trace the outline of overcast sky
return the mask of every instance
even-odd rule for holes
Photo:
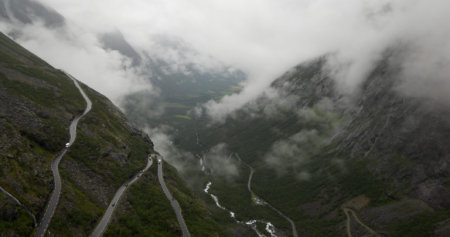
[[[355,90],[385,49],[400,43],[410,44],[416,49],[408,64],[412,71],[419,65],[426,65],[421,68],[421,77],[430,77],[429,73],[441,70],[440,77],[447,78],[447,69],[435,65],[449,63],[450,9],[450,0],[347,0],[343,1],[329,0],[287,0],[283,1],[263,0],[190,0],[151,0],[39,0],[64,15],[73,28],[72,32],[78,35],[80,45],[71,44],[49,33],[41,34],[42,40],[21,39],[21,42],[34,52],[45,55],[44,59],[57,63],[57,67],[68,68],[79,77],[90,78],[87,83],[117,101],[123,93],[145,88],[152,91],[151,86],[145,86],[135,69],[130,68],[127,59],[115,53],[102,50],[95,37],[100,34],[118,29],[137,50],[151,50],[154,36],[164,35],[183,39],[201,53],[212,56],[226,64],[243,70],[249,77],[244,91],[239,95],[225,97],[219,104],[212,102],[208,104],[209,111],[215,116],[220,117],[239,107],[262,92],[274,79],[301,62],[329,53],[335,54],[331,65],[340,88],[345,92],[350,93]],[[70,54],[79,59],[76,64],[69,60],[65,60]],[[111,84],[109,89],[104,89],[106,80]]]

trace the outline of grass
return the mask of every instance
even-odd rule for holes
[[[7,234],[11,232],[11,230],[18,234],[20,236],[26,236],[30,234],[33,229],[33,220],[31,216],[24,210],[21,207],[17,206],[12,206],[9,204],[5,204],[7,205],[2,206],[2,209],[6,211],[6,210],[10,211],[13,210],[13,218],[12,220],[8,220],[0,219],[0,235],[9,235]]]
[[[4,146],[6,153],[0,155],[0,181],[14,179],[15,182],[7,182],[8,189],[36,213],[43,214],[45,201],[38,202],[35,206],[37,200],[46,200],[51,192],[48,183],[51,179],[50,162],[63,147],[69,136],[67,128],[71,119],[83,111],[86,105],[85,101],[71,79],[67,78],[62,71],[55,69],[0,33],[0,88],[15,104],[17,100],[28,113],[22,113],[23,118],[16,118],[7,114],[2,116],[4,122],[1,127],[4,136],[10,139],[15,139],[13,144]],[[93,103],[93,109],[78,123],[77,138],[64,159],[69,159],[90,170],[99,178],[104,180],[111,187],[117,188],[146,165],[148,153],[154,152],[151,142],[129,123],[123,114],[105,97],[80,83],[83,89]],[[142,236],[179,236],[179,232],[173,227],[177,225],[175,215],[157,182],[139,182],[129,190],[129,196],[120,203],[129,203],[133,208],[126,215],[118,217],[118,225],[107,231],[106,235],[128,236],[132,233],[138,233]],[[70,170],[60,170],[63,186],[63,190],[59,205],[49,230],[56,235],[67,236],[88,235],[104,212],[98,200],[92,198],[93,192],[75,182]],[[0,234],[26,236],[33,232],[31,217],[20,208],[11,206],[11,211],[16,214],[11,221],[0,216]],[[204,234],[219,226],[211,219],[204,220],[209,216],[200,203],[185,208],[188,216],[186,220],[201,223],[195,232]],[[183,115],[190,106],[175,101],[173,110],[181,111]],[[176,183],[176,189],[183,193],[189,192],[182,182]],[[201,99],[198,95],[186,98],[192,102]],[[20,121],[29,121],[33,126],[24,126]],[[3,205],[1,210],[9,210],[10,206]],[[8,158],[6,154],[11,154],[14,158]],[[195,219],[199,214],[203,219]],[[201,230],[202,225],[206,230]]]
[[[1,54],[6,55],[6,57],[2,56],[0,60],[9,64],[24,64],[35,65],[43,67],[52,67],[44,61],[38,57],[34,55],[24,48],[7,37],[7,36],[0,32],[0,44],[2,47]]]
[[[174,212],[168,199],[167,199],[159,185],[157,174],[157,165],[156,161],[149,170],[143,176],[141,180],[131,186],[125,197],[129,201],[132,210],[136,212],[137,218],[130,216],[130,210],[126,210],[122,213],[116,213],[120,216],[115,218],[114,223],[110,225],[104,235],[107,236],[180,236],[181,232]],[[175,169],[167,164],[164,164],[164,174],[166,182],[170,189],[181,205],[186,223],[192,236],[217,236],[216,233],[220,236],[224,236],[220,226],[211,219],[200,201],[185,186],[182,180],[177,175]]]
[[[178,236],[181,234],[173,227],[178,225],[175,214],[172,210],[170,203],[167,199],[162,191],[159,187],[155,175],[144,174],[143,178],[145,179],[132,185],[126,196],[130,204],[132,209],[136,212],[137,218],[129,215],[129,213],[123,213],[117,218],[117,222],[109,226],[104,236]],[[147,180],[151,177],[152,181]]]
[[[62,205],[57,211],[53,221],[51,223],[50,228],[54,234],[64,235],[68,232],[73,232],[73,230],[77,228],[77,232],[85,233],[89,233],[92,228],[92,225],[104,210],[97,205],[95,201],[80,190],[71,179],[73,179],[66,173],[60,169],[60,173],[63,180],[63,187],[61,199],[65,203],[70,203],[70,205]],[[64,159],[71,159],[67,157]],[[71,229],[71,231],[67,230]]]
[[[173,196],[179,203],[182,209],[182,213],[189,231],[192,236],[228,236],[216,222],[210,217],[203,201],[196,197],[192,191],[187,188],[182,177],[178,173],[175,168],[164,162],[164,175],[168,178],[165,178],[165,182]]]

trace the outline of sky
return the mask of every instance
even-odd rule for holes
[[[344,1],[326,0],[287,0],[283,1],[257,0],[238,1],[234,0],[195,0],[191,1],[175,0],[170,1],[158,0],[76,0],[39,0],[60,13],[67,19],[70,29],[65,32],[69,37],[57,32],[44,29],[38,25],[28,27],[19,42],[51,63],[68,71],[84,82],[108,96],[116,103],[127,93],[143,90],[155,93],[155,88],[148,84],[138,69],[130,66],[130,60],[116,52],[104,50],[97,39],[99,35],[116,30],[122,32],[126,40],[137,50],[150,52],[183,64],[191,58],[198,64],[212,70],[221,65],[210,62],[212,58],[232,67],[243,70],[249,77],[243,84],[245,88],[241,94],[224,97],[221,102],[210,101],[205,107],[213,118],[220,119],[259,95],[278,77],[297,64],[326,54],[331,55],[328,66],[342,93],[354,93],[386,49],[404,44],[411,49],[404,62],[405,77],[411,78],[406,89],[410,94],[429,93],[413,89],[428,83],[430,77],[436,78],[436,90],[449,89],[447,67],[441,66],[450,62],[449,36],[450,32],[450,2],[446,0],[348,0]],[[183,40],[200,54],[208,57],[197,57],[194,53],[183,58],[172,52],[167,52],[158,48],[155,39],[161,36]]]

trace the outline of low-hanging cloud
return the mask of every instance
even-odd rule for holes
[[[302,170],[302,166],[309,161],[309,160],[314,153],[315,144],[319,138],[319,136],[316,130],[302,130],[302,131],[292,136],[287,139],[278,141],[273,144],[269,152],[265,156],[265,160],[268,165],[277,171],[279,175],[283,175],[290,170],[298,174],[304,178],[309,177],[307,171]]]
[[[244,105],[250,100],[258,97],[270,84],[277,77],[301,62],[324,55],[329,55],[328,68],[331,76],[336,79],[338,88],[345,93],[352,93],[358,90],[359,86],[386,50],[399,44],[408,44],[412,50],[404,62],[405,78],[415,78],[413,85],[426,84],[430,77],[437,75],[442,79],[436,85],[442,84],[447,86],[447,66],[438,66],[448,64],[449,49],[447,40],[450,33],[450,25],[445,23],[450,22],[450,2],[446,0],[429,1],[425,0],[351,0],[344,1],[326,0],[298,0],[278,1],[264,0],[232,1],[226,0],[210,1],[206,0],[190,1],[136,0],[125,3],[118,0],[80,0],[76,1],[62,0],[40,0],[58,11],[89,36],[84,41],[94,45],[92,37],[118,29],[136,50],[150,52],[172,62],[170,69],[183,71],[185,66],[192,62],[198,65],[205,65],[202,70],[217,68],[216,64],[201,55],[209,55],[229,66],[241,69],[248,75],[248,80],[242,84],[246,88],[240,93],[224,97],[220,102],[211,101],[206,104],[206,111],[213,119],[220,119]],[[71,61],[74,76],[90,78],[89,84],[104,84],[100,77],[89,76],[87,71],[92,71],[99,75],[100,68],[114,69],[116,73],[106,75],[113,78],[109,84],[120,84],[114,78],[128,78],[137,75],[130,69],[117,71],[117,66],[127,68],[127,61],[112,52],[103,52],[97,47],[91,48],[75,47],[76,50],[67,50],[73,46],[54,44],[65,54],[56,56],[57,51],[51,49],[54,45],[43,41],[55,42],[43,37],[39,43],[30,36],[27,40],[20,41],[28,48],[45,56],[48,61],[60,66],[71,54],[79,61],[87,61],[76,65]],[[181,55],[177,49],[170,50],[155,43],[154,37],[161,36],[187,41],[198,52]],[[117,91],[121,86],[110,85],[110,91]],[[76,57],[77,50],[83,53]],[[105,61],[104,65],[99,65],[99,61]],[[94,57],[98,53],[103,56]]]
[[[197,168],[196,166],[197,162],[194,162],[198,159],[192,153],[185,151],[174,146],[172,137],[169,135],[174,129],[169,126],[164,125],[157,128],[144,127],[144,131],[149,135],[155,146],[154,149],[160,153],[164,158],[166,160],[177,169],[180,173],[185,174]]]
[[[204,164],[210,168],[215,175],[229,179],[231,179],[239,175],[237,166],[236,159],[231,159],[232,154],[229,154],[226,143],[219,143],[210,149],[208,153],[204,155]]]
[[[20,30],[15,39],[23,46],[39,56],[57,68],[65,70],[76,78],[102,93],[116,103],[126,94],[144,90],[152,91],[151,85],[144,80],[137,68],[131,67],[131,60],[115,51],[106,51],[94,36],[72,27],[73,32],[63,28],[55,29],[50,29],[46,27],[39,21],[34,24],[20,24],[12,25],[5,23],[0,23],[0,30],[4,32],[12,32]]]
[[[151,128],[147,126],[144,130],[155,144],[155,150],[159,152],[163,157],[181,173],[188,176],[191,172],[195,173],[201,170],[218,177],[228,179],[226,180],[231,180],[239,175],[238,166],[236,159],[231,159],[232,153],[228,152],[226,143],[220,143],[214,146],[207,152],[203,154],[194,154],[191,152],[180,149],[173,144],[173,138],[169,134],[173,133],[174,129],[166,124],[157,128]],[[191,181],[195,179],[190,176]]]

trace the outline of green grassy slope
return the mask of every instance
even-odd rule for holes
[[[55,69],[0,33],[0,135],[0,185],[24,203],[36,216],[40,220],[53,187],[52,173],[49,164],[69,139],[68,127],[73,118],[84,111],[86,104],[72,80],[59,70]],[[59,236],[88,236],[101,217],[118,187],[146,165],[148,154],[154,153],[153,144],[148,137],[128,121],[122,112],[105,97],[94,90],[81,83],[81,86],[93,103],[92,110],[78,122],[77,138],[60,164],[60,173],[63,180],[63,188],[59,206],[49,228],[52,233]],[[130,203],[135,206],[127,211],[119,210],[113,218],[120,219],[106,233],[113,235],[117,233],[127,233],[138,230],[137,226],[147,226],[151,223],[156,223],[150,230],[154,236],[163,236],[168,233],[176,234],[178,229],[173,212],[158,184],[146,177],[156,177],[156,171],[150,171],[146,176],[128,191],[122,200],[125,206]],[[10,199],[2,194],[1,204],[4,208],[0,213],[0,235],[10,235],[27,236],[33,232],[32,218]],[[210,232],[220,234],[221,230],[197,200],[191,209],[186,207],[188,213],[194,213],[185,217],[187,223],[197,223],[199,216],[206,219],[201,224],[209,227],[204,230],[197,230],[198,236],[203,236]],[[173,185],[178,190],[187,191],[181,180]],[[167,179],[176,179],[176,170],[167,175]],[[195,200],[191,193],[185,193],[186,197]]]
[[[131,187],[130,191],[126,195],[126,202],[119,205],[119,211],[121,214],[113,218],[111,226],[105,233],[105,236],[178,236],[182,235],[182,233],[174,212],[169,202],[160,188],[157,173],[157,164],[155,163],[143,177],[144,179]],[[178,174],[175,168],[166,163],[164,165],[164,175],[166,184],[174,197],[179,201],[186,224],[190,232],[191,236],[227,236],[219,225],[213,220],[208,212],[205,208],[205,204],[186,187],[183,181]]]
[[[0,36],[0,128],[2,136],[0,140],[1,147],[0,158],[0,184],[29,208],[34,214],[39,215],[43,211],[48,195],[52,189],[50,163],[53,158],[69,138],[67,129],[73,116],[83,109],[85,103],[70,79],[64,76],[60,71],[53,68],[43,61],[12,41],[1,33]],[[10,213],[0,216],[0,234],[15,233],[25,236],[29,235],[33,229],[31,216],[25,215],[21,207],[15,206]]]

